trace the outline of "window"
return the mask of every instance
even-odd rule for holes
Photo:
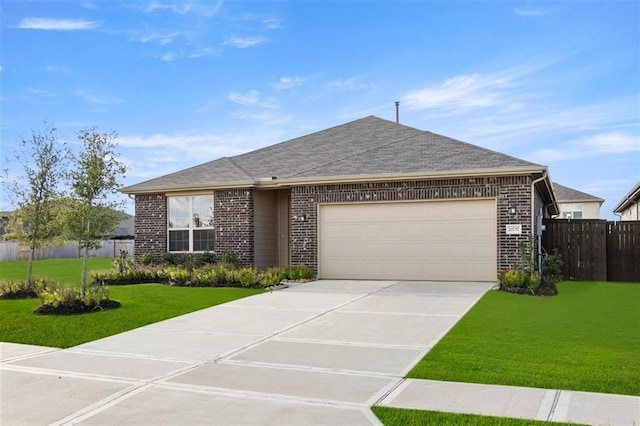
[[[574,210],[572,211],[568,211],[562,212],[561,217],[561,218],[570,219],[582,219],[582,211],[580,210]]]
[[[168,250],[171,252],[190,252],[213,251],[214,247],[213,199],[213,195],[197,195],[193,196],[184,196],[168,197]]]

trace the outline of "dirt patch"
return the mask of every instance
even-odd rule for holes
[[[37,293],[33,290],[21,290],[21,291],[5,293],[1,295],[0,294],[0,299],[6,300],[11,299],[23,299],[36,298],[38,297]]]

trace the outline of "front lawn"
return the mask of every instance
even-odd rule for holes
[[[554,297],[532,297],[493,291],[487,293],[415,367],[407,376],[411,378],[494,384],[634,395],[640,395],[640,283],[580,282],[563,282],[558,284],[559,295]]]
[[[58,259],[36,260],[33,265],[33,277],[45,277],[58,280],[60,284],[67,285],[80,286],[82,269],[82,259],[76,258],[68,258],[64,259]],[[4,261],[0,262],[0,280],[26,280],[27,260],[19,260],[17,261]],[[88,258],[88,271],[108,270],[112,268],[113,259],[108,258]]]
[[[450,413],[422,410],[416,410],[376,406],[371,409],[385,426],[418,426],[427,425],[450,426],[534,426],[548,425],[548,422],[532,420],[475,415]],[[554,421],[553,426],[560,426],[567,425],[578,426],[574,423],[555,423]]]
[[[61,316],[57,315],[33,315],[33,310],[40,305],[39,299],[14,300],[0,300],[0,341],[66,348],[180,315],[262,292],[262,290],[241,288],[201,288],[171,287],[159,284],[142,284],[129,286],[114,286],[109,289],[110,298],[123,303],[121,308],[80,315]],[[80,277],[81,259],[53,259],[44,261],[36,261],[34,265],[35,275],[59,279],[61,283],[79,285]],[[21,262],[1,262],[0,280],[13,279],[24,279],[26,267],[22,268]],[[90,259],[90,270],[107,269],[111,266],[111,259]]]

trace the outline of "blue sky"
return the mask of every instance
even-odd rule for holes
[[[131,169],[122,183],[132,184],[224,156],[234,155],[370,115],[395,120],[394,101],[399,100],[401,123],[442,134],[548,166],[554,181],[607,199],[600,215],[613,219],[612,209],[640,178],[640,1],[535,2],[531,1],[207,1],[3,1],[1,5],[1,54],[0,63],[1,123],[0,134],[3,157],[46,120],[57,127],[60,138],[73,142],[76,131],[93,125],[119,133],[120,154]],[[15,164],[4,164],[11,181],[19,171]],[[0,210],[12,208],[3,193]]]

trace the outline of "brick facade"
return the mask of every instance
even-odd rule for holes
[[[152,255],[154,262],[159,262],[163,254],[167,252],[167,201],[164,194],[147,194],[143,195],[136,195],[135,202],[135,217],[134,221],[135,233],[135,252],[138,256],[148,252]]]
[[[241,264],[247,266],[254,265],[254,242],[253,235],[254,229],[253,194],[251,189],[234,189],[232,190],[222,190],[214,192],[214,202],[215,252],[219,254],[226,250],[231,250],[237,255]]]
[[[328,185],[297,186],[291,189],[291,217],[307,216],[305,221],[291,220],[291,264],[306,264],[318,270],[318,203],[333,203],[459,199],[492,198],[497,199],[497,271],[511,267],[519,262],[519,243],[528,241],[532,233],[531,176],[517,176],[421,180]],[[215,252],[219,254],[228,248],[237,254],[242,265],[254,264],[254,214],[253,191],[249,189],[214,190]],[[151,253],[156,261],[167,251],[166,198],[163,194],[136,195],[136,253]],[[507,235],[505,229],[506,224],[522,224],[522,235]],[[535,200],[536,208],[540,207],[541,202],[536,193]]]
[[[238,189],[236,190],[214,191],[214,221],[215,233],[214,252],[219,254],[228,249],[237,254],[241,265],[253,265],[253,202],[252,191],[248,189]],[[164,194],[136,195],[135,234],[135,254],[150,253],[153,257],[154,262],[159,262],[168,249],[167,242],[168,235],[167,222],[167,199]]]
[[[520,242],[527,242],[532,231],[531,224],[531,184],[532,180],[530,176],[448,179],[409,181],[379,182],[363,184],[351,184],[293,187],[291,197],[291,216],[296,217],[306,216],[307,221],[291,221],[291,260],[293,264],[307,264],[317,270],[318,252],[317,236],[318,232],[318,203],[336,203],[394,201],[493,198],[497,199],[497,271],[511,267],[519,262],[519,254],[518,247]],[[522,224],[522,235],[506,235],[505,224]],[[511,208],[515,208],[515,213],[511,214]]]

